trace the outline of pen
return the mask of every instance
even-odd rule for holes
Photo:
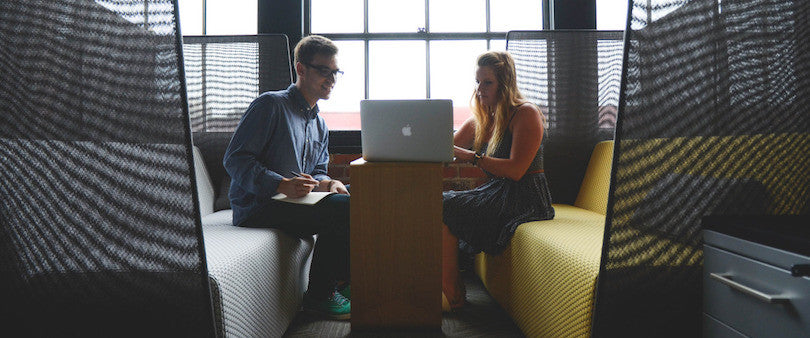
[[[296,177],[303,178],[305,177],[301,174],[294,171],[290,171],[291,174]]]

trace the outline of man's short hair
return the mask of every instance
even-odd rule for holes
[[[298,63],[299,62],[307,64],[312,62],[315,56],[319,54],[330,57],[335,55],[339,52],[337,46],[329,39],[319,35],[309,35],[298,42],[294,50],[294,62]]]

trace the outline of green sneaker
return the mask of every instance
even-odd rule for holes
[[[339,291],[340,294],[349,300],[351,300],[351,285],[347,285],[347,286],[340,290]]]
[[[304,296],[303,307],[305,311],[325,316],[333,319],[342,320],[346,320],[350,319],[351,313],[351,301],[345,297],[339,292],[335,291],[327,300],[317,300],[310,298],[307,293]]]

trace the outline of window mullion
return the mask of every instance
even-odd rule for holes
[[[492,0],[485,0],[485,30],[487,34],[491,33],[491,26],[490,1]],[[486,46],[487,50],[491,50],[491,38],[487,37],[486,42]]]
[[[430,79],[431,79],[430,72],[431,69],[430,64],[430,40],[429,38],[425,40],[426,48],[426,98],[431,98],[430,92],[431,94]]]
[[[426,59],[426,72],[425,76],[426,82],[426,92],[425,94],[426,98],[430,98],[430,68],[430,37],[431,31],[429,18],[430,14],[429,9],[429,0],[425,0],[425,36],[426,51],[425,55]]]
[[[369,13],[369,0],[364,0],[363,8],[364,12],[363,19],[364,17],[364,24],[363,33],[368,35],[369,31],[369,21],[368,17]]]
[[[312,34],[311,28],[312,8],[312,0],[304,0],[303,3],[303,25],[302,23],[303,31],[303,36],[307,36]],[[256,2],[261,1],[259,0]]]
[[[369,84],[370,80],[370,74],[369,76],[370,68],[369,63],[370,47],[370,43],[368,35],[369,33],[369,0],[364,0],[363,8],[364,12],[363,18],[364,22],[363,32],[364,50],[365,55],[364,68],[364,98],[369,100],[370,86]]]
[[[207,22],[207,2],[208,1],[204,0],[202,2],[202,35],[207,35],[207,26],[206,28]]]

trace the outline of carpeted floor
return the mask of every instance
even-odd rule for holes
[[[519,329],[505,312],[489,295],[478,277],[471,273],[465,273],[464,276],[467,289],[467,305],[458,311],[443,314],[442,327],[442,332],[418,332],[413,331],[399,332],[367,332],[361,333],[351,332],[349,321],[334,321],[301,312],[295,318],[285,334],[285,337],[403,337],[524,337]]]

